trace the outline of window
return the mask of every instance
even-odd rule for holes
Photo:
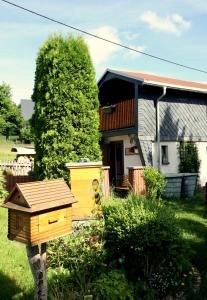
[[[161,148],[161,154],[162,164],[169,164],[168,155],[168,146],[164,145],[162,145]]]

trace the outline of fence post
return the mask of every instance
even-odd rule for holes
[[[138,166],[131,166],[133,167],[128,167],[129,183],[133,191],[133,193],[137,195],[142,194],[142,195],[146,193],[146,186],[144,180],[144,167]]]
[[[105,199],[109,198],[110,194],[109,179],[109,171],[110,167],[108,166],[105,166],[103,167],[102,168],[103,185],[103,192],[104,198],[107,198]]]
[[[207,183],[206,181],[205,188],[205,204],[207,204]]]

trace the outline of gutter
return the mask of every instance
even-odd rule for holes
[[[167,87],[165,86],[163,86],[163,91],[161,95],[157,98],[156,103],[156,133],[157,149],[157,163],[158,169],[160,172],[161,168],[161,157],[160,140],[160,107],[159,103],[161,99],[163,99],[166,94]]]

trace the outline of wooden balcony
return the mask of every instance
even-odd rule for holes
[[[101,107],[99,110],[100,116],[100,130],[102,131],[106,131],[116,129],[133,127],[135,125],[134,114],[134,103],[135,103],[134,99],[126,99],[128,100],[121,101],[117,103],[110,106]]]

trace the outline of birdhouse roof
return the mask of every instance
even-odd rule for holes
[[[52,179],[54,180],[35,181],[37,182],[22,183],[16,184],[14,188],[4,202],[3,207],[32,213],[53,208],[61,207],[62,206],[71,204],[76,202],[74,197],[70,189],[63,179]]]

